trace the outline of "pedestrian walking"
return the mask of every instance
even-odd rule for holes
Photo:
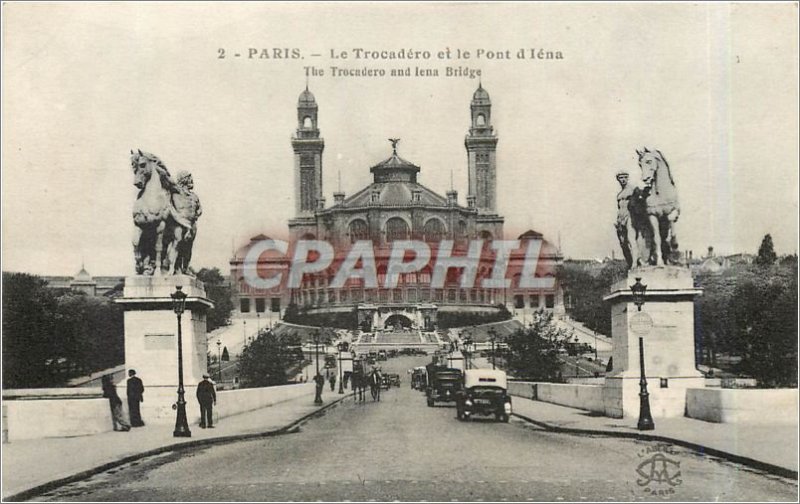
[[[104,375],[101,380],[103,393],[103,397],[108,398],[112,416],[113,430],[126,432],[130,430],[131,426],[124,417],[122,405],[122,401],[117,394],[116,389],[112,381],[112,376],[110,375]]]
[[[209,380],[209,374],[203,374],[203,379],[198,385],[196,394],[200,407],[201,416],[200,425],[201,428],[214,428],[213,421],[213,407],[216,403],[216,392],[214,386]]]
[[[321,374],[317,373],[314,378],[314,381],[316,385],[316,389],[315,402],[318,404],[322,402],[322,393],[324,386],[324,382],[325,382],[324,378]]]
[[[136,371],[132,369],[128,371],[129,377],[127,381],[127,397],[130,422],[132,427],[141,427],[145,425],[141,417],[140,404],[143,400],[144,387],[141,379],[136,376]]]
[[[333,374],[332,373],[329,379],[330,387],[331,392],[332,391],[334,391],[336,382],[337,380],[336,376]]]

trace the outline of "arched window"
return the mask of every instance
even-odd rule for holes
[[[493,238],[491,231],[484,230],[480,232],[479,237],[483,240],[491,241]]]
[[[313,122],[310,116],[306,116],[303,120],[303,127],[306,128],[312,128],[313,126]]]
[[[300,239],[303,240],[315,240],[316,238],[316,236],[312,233],[306,233],[302,235]]]
[[[386,221],[386,240],[389,241],[409,239],[410,230],[406,221],[398,217],[392,217]]]
[[[352,244],[353,243],[359,240],[365,240],[369,239],[369,235],[368,226],[366,221],[362,219],[355,219],[350,223],[349,228],[349,233]]]
[[[457,227],[457,234],[456,238],[459,240],[465,240],[467,237],[467,223],[464,221],[459,221]]]
[[[427,242],[438,242],[445,238],[445,227],[442,221],[437,218],[430,218],[424,225],[423,230],[424,240]]]
[[[476,124],[479,126],[485,126],[486,122],[485,117],[483,114],[478,114],[476,118]]]

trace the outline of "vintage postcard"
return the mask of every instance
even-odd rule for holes
[[[9,501],[516,501],[798,501],[798,2],[753,3],[283,2],[4,2],[2,10],[2,499]]]

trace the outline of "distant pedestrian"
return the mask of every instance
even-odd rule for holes
[[[200,407],[201,416],[200,425],[201,428],[214,428],[213,423],[213,407],[216,403],[216,392],[214,386],[209,380],[209,374],[203,374],[203,379],[198,385],[196,394]]]
[[[334,391],[337,379],[335,375],[336,374],[331,374],[330,378],[329,379],[330,387],[331,391]]]
[[[140,403],[143,402],[143,396],[144,388],[142,380],[136,376],[136,371],[132,369],[128,371],[129,377],[127,381],[127,397],[131,427],[141,427],[145,425],[141,417],[140,408]]]
[[[116,388],[112,381],[112,376],[109,374],[102,377],[101,384],[102,382],[103,397],[108,398],[111,411],[113,427],[113,431],[122,431],[126,432],[130,430],[131,426],[126,420],[123,415],[122,402],[117,393]]]
[[[322,392],[324,387],[325,379],[321,374],[317,373],[314,378],[314,380],[316,387],[315,403],[320,404],[322,401]]]

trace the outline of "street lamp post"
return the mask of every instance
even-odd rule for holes
[[[644,355],[643,336],[639,334],[640,383],[640,412],[637,426],[638,430],[653,430],[655,426],[650,412],[649,395],[647,389]],[[641,283],[641,277],[635,277],[636,283],[630,286],[633,296],[633,302],[637,307],[639,313],[645,303],[645,295],[647,286]]]
[[[497,335],[495,330],[491,328],[488,332],[488,333],[490,337],[492,353],[492,370],[496,369],[496,361],[495,342]]]
[[[338,394],[344,394],[343,381],[342,358],[342,354],[344,342],[340,342],[338,345],[338,350],[339,354],[338,357],[339,379],[339,389]]]
[[[246,320],[243,320],[243,344],[245,347],[248,343],[246,327]]]
[[[222,380],[221,369],[221,342],[218,338],[216,344],[218,348],[218,382],[220,382],[220,384]]]
[[[318,382],[320,374],[319,365],[319,346],[320,336],[318,331],[314,331],[313,339],[315,347],[316,373],[314,379],[316,390],[314,404],[322,404],[321,391],[322,387],[320,387]]]
[[[186,403],[184,395],[183,370],[182,347],[182,337],[181,318],[185,308],[185,303],[187,295],[181,290],[182,286],[176,286],[176,291],[171,295],[173,306],[173,310],[177,317],[178,353],[178,388],[177,413],[175,427],[173,434],[174,437],[191,437],[191,432],[189,428],[186,413]]]

